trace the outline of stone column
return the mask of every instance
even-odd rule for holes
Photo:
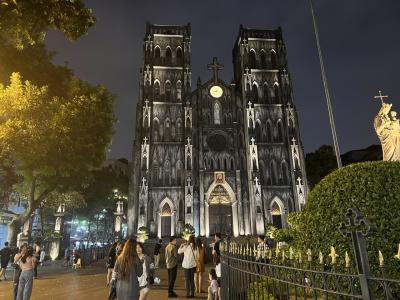
[[[234,237],[238,237],[239,235],[239,230],[238,213],[238,206],[237,208],[238,201],[234,201],[236,202],[232,203],[232,209],[233,229],[233,233]]]

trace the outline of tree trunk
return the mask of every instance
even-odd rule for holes
[[[8,234],[7,239],[11,246],[16,246],[17,238],[20,228],[31,216],[35,209],[39,207],[42,202],[47,196],[54,188],[49,188],[45,190],[35,199],[36,183],[37,177],[33,177],[29,190],[27,207],[24,213],[13,217],[12,221],[8,225]]]

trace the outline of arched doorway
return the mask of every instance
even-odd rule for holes
[[[277,202],[275,201],[274,200],[271,206],[271,210],[272,222],[273,226],[277,228],[281,228],[283,227],[282,218],[282,212],[281,208]]]
[[[231,197],[223,186],[224,185],[216,185],[212,191],[208,199],[209,209],[209,230],[210,236],[218,232],[225,234],[228,233],[232,233],[232,212]]]
[[[161,237],[171,236],[172,218],[172,212],[171,208],[168,203],[165,203],[162,209],[161,214]]]

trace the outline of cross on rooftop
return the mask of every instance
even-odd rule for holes
[[[208,70],[213,70],[213,74],[214,82],[217,83],[218,81],[218,70],[222,70],[224,66],[224,65],[218,63],[218,61],[217,57],[213,57],[213,63],[207,65]]]
[[[383,105],[384,102],[383,100],[385,99],[383,98],[388,98],[388,95],[382,95],[382,93],[379,89],[379,95],[378,96],[374,96],[375,100],[376,99],[380,98]]]

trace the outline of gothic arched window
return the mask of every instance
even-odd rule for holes
[[[250,68],[251,68],[255,69],[257,66],[256,54],[254,50],[255,49],[252,49],[249,54],[249,60]]]
[[[267,132],[267,142],[271,143],[272,141],[273,143],[273,136],[272,127],[270,121],[267,121],[267,126],[266,124]]]
[[[263,88],[263,93],[264,103],[265,103],[269,104],[270,102],[269,92],[269,88],[267,84],[268,83],[264,83]]]
[[[220,118],[221,110],[220,112],[221,108],[220,105],[218,101],[215,101],[214,104],[214,109],[213,113],[214,119],[214,124],[220,124],[221,122]]]
[[[178,65],[179,63],[179,65],[183,63],[183,55],[181,47],[177,47],[176,52],[176,59]]]
[[[284,160],[281,165],[282,179],[282,183],[285,185],[289,185],[290,180],[288,167],[286,162]]]
[[[276,201],[274,201],[271,206],[271,210],[272,220],[273,226],[277,228],[282,228],[282,212],[281,208]]]
[[[172,61],[172,52],[170,47],[167,47],[166,49],[165,62],[167,65],[171,65]]]
[[[178,102],[181,101],[182,95],[182,85],[181,81],[178,81],[176,85],[177,100]]]
[[[274,89],[275,103],[279,104],[280,102],[281,104],[280,94],[279,85],[277,84],[274,85]]]
[[[272,50],[270,51],[271,59],[271,68],[274,69],[278,69],[277,60],[277,55],[275,51],[276,50]]]
[[[261,50],[260,54],[261,64],[261,65],[263,69],[267,68],[267,63],[266,54],[264,50]]]
[[[259,100],[258,93],[258,88],[256,84],[253,84],[252,89],[252,97],[253,103],[258,103],[258,98]]]
[[[278,137],[277,142],[281,143],[284,142],[284,135],[282,122],[280,119],[277,123]]]
[[[171,83],[168,81],[166,81],[165,86],[165,100],[168,102],[172,101],[171,100]]]
[[[259,120],[257,120],[256,122],[255,133],[255,137],[257,143],[262,142],[262,134],[261,125]]]
[[[159,101],[160,99],[160,83],[157,81],[155,81],[154,86],[154,101]]]
[[[154,58],[155,62],[154,60],[155,65],[159,65],[160,63],[161,58],[159,57],[161,57],[161,53],[160,48],[159,46],[156,46],[154,50]]]

